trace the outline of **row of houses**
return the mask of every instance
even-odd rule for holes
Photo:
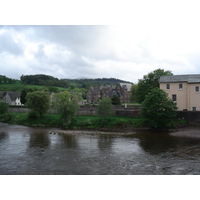
[[[87,92],[86,98],[88,103],[94,102],[92,103],[98,103],[100,99],[107,97],[107,98],[111,98],[114,96],[118,96],[120,99],[122,104],[123,103],[130,103],[131,91],[132,84],[126,83],[120,83],[116,86],[111,85],[109,86],[96,86],[90,87],[88,91]],[[21,92],[2,91],[0,91],[0,100],[2,100],[9,104],[10,105],[22,105],[20,101],[20,98]],[[83,102],[79,103],[82,104],[82,103]]]
[[[161,89],[168,93],[168,95],[173,101],[177,103],[178,110],[183,111],[200,111],[200,74],[195,74],[191,75],[179,75],[165,76],[161,76],[159,81]],[[98,103],[100,99],[105,98],[103,97],[111,98],[115,95],[119,97],[122,103],[131,103],[131,90],[132,84],[128,83],[120,83],[116,86],[111,85],[109,86],[94,86],[89,88],[86,98],[88,103]],[[10,105],[21,105],[20,98],[21,92],[12,92],[0,91],[0,100],[4,101]]]

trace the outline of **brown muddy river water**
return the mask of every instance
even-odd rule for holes
[[[172,175],[200,174],[200,138],[190,138],[173,136],[166,132],[155,132],[143,131],[133,132],[129,135],[122,135],[114,134],[110,135],[102,134],[90,134],[69,135],[63,134],[61,135],[52,133],[52,129],[42,128],[34,128],[23,126],[0,123],[0,174],[3,175],[9,174],[14,175],[52,175],[107,175],[111,174],[116,175]]]

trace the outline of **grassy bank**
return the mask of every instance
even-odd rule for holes
[[[141,128],[146,127],[147,121],[146,119],[140,118],[124,117],[118,116],[114,116],[106,118],[103,119],[98,116],[77,116],[74,120],[72,126],[73,124],[74,129],[95,129],[102,128],[115,129],[136,128]],[[11,114],[6,114],[0,115],[0,121],[3,122],[14,124],[18,124],[22,125],[40,127],[60,127],[60,115],[58,114],[46,114],[41,118],[31,119],[29,118],[27,113],[9,113]],[[174,125],[177,126],[181,126],[186,124],[188,122],[185,120],[174,120]]]

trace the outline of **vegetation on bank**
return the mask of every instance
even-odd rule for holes
[[[112,116],[108,117],[105,119],[100,116],[75,116],[72,123],[70,127],[67,128],[72,129],[92,129],[107,128],[111,130],[121,129],[132,128],[143,128],[148,127],[148,120],[143,118],[124,117],[120,116]],[[34,118],[34,113],[12,113],[0,114],[0,121],[3,122],[7,123],[24,125],[28,126],[41,127],[56,127],[60,128],[61,127],[60,118],[61,120],[60,114],[45,114],[41,117],[35,116]],[[182,126],[187,124],[187,120],[181,120],[175,119],[171,122],[173,122],[174,126]]]

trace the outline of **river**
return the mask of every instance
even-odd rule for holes
[[[200,174],[200,138],[190,138],[173,136],[166,132],[135,131],[128,135],[110,134],[95,134],[81,134],[71,135],[54,133],[52,128],[35,128],[17,125],[11,125],[4,123],[0,123],[0,174],[3,175],[9,174],[14,175],[19,175],[23,174],[28,175],[107,175],[111,174],[116,175],[171,175]]]

